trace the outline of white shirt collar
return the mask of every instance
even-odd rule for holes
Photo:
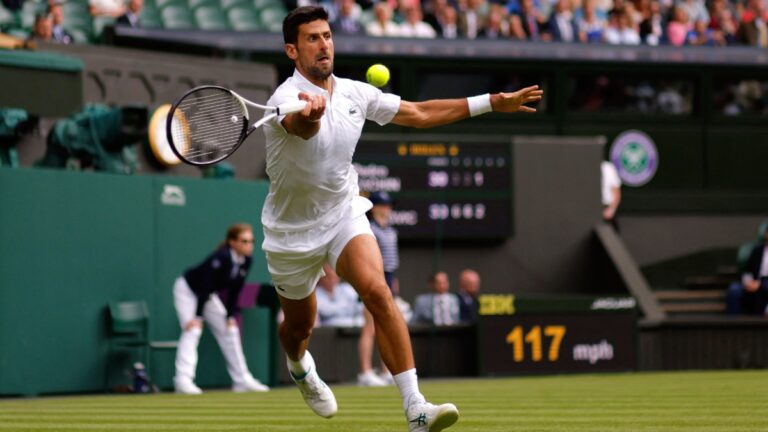
[[[233,263],[234,263],[238,265],[243,265],[245,262],[245,257],[240,255],[236,253],[234,249],[230,248],[230,252]]]
[[[302,87],[307,86],[317,94],[328,95],[328,91],[316,85],[310,81],[297,70],[299,69],[294,69],[293,79],[297,81],[297,84]],[[336,77],[332,73],[331,77],[332,81],[332,88],[335,88],[336,84]]]

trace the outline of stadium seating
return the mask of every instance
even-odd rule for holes
[[[252,31],[263,30],[263,28],[256,13],[252,9],[244,7],[234,7],[227,12],[227,14],[231,29],[238,31]]]
[[[248,7],[249,5],[248,0],[220,0],[220,4],[221,8],[227,11],[235,7]]]
[[[287,13],[283,6],[269,6],[260,10],[259,16],[262,27],[272,32],[278,32],[282,30],[282,22]]]
[[[0,2],[0,29],[4,29],[12,27],[16,25],[16,17],[11,11],[7,9]]]
[[[190,29],[194,28],[194,19],[189,9],[185,6],[175,4],[173,5],[168,5],[161,10],[161,15],[164,29]]]
[[[224,14],[217,6],[201,6],[194,11],[197,28],[203,30],[227,30],[229,29],[227,17]]]

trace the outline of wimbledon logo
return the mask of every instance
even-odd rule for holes
[[[652,139],[646,134],[637,130],[627,130],[616,137],[611,146],[610,155],[611,160],[618,170],[618,173],[622,181],[629,186],[641,186],[649,182],[654,176],[657,170],[659,161],[658,154],[656,147]]]

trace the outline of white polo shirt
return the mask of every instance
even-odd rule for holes
[[[287,133],[281,123],[284,117],[278,117],[265,124],[267,174],[270,180],[270,186],[262,214],[262,221],[266,235],[270,232],[285,233],[320,230],[331,226],[339,220],[354,198],[359,195],[358,176],[352,164],[352,158],[366,118],[382,125],[389,123],[400,108],[400,96],[382,92],[369,84],[332,76],[333,90],[331,98],[325,90],[312,84],[296,70],[293,75],[277,88],[267,104],[274,106],[285,102],[298,100],[298,93],[325,94],[327,103],[318,134],[308,140]]]

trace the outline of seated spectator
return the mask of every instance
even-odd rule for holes
[[[458,17],[458,21],[460,32],[463,36],[469,39],[475,39],[482,33],[488,12],[487,5],[484,0],[466,0],[466,7],[463,8],[459,7]]]
[[[364,30],[358,20],[359,14],[355,14],[356,7],[359,8],[359,7],[354,0],[340,0],[338,12],[335,17],[330,23],[331,30],[336,34],[355,35],[363,34]]]
[[[31,33],[29,40],[32,41],[45,41],[49,42],[53,40],[53,20],[50,14],[44,13],[40,13],[35,16],[32,35]]]
[[[604,34],[604,38],[607,43],[617,45],[638,45],[641,43],[638,26],[634,22],[630,15],[622,11],[612,11],[609,15],[609,24]]]
[[[693,46],[720,46],[725,45],[725,41],[720,33],[708,27],[708,23],[704,21],[696,21],[692,30],[687,34],[687,44]]]
[[[127,9],[124,14],[117,18],[116,25],[132,27],[136,28],[141,27],[140,18],[141,12],[143,8],[143,0],[129,0],[127,5]]]
[[[512,37],[522,40],[538,41],[542,39],[541,28],[545,26],[546,20],[534,5],[534,0],[521,0],[519,12],[513,15],[510,19],[510,27]]]
[[[357,293],[349,283],[342,281],[330,265],[326,263],[323,268],[325,275],[318,282],[316,293],[318,317],[318,326],[345,327],[358,327],[363,325],[363,307],[360,301]]]
[[[458,294],[460,311],[460,322],[471,323],[477,321],[479,312],[479,302],[478,298],[480,290],[481,282],[479,274],[475,271],[471,269],[464,269],[459,276],[459,290]]]
[[[397,37],[401,35],[400,27],[392,19],[392,11],[389,5],[385,2],[375,3],[374,10],[375,19],[366,25],[365,31],[368,36],[381,37]]]
[[[456,39],[460,37],[458,22],[458,15],[455,8],[449,5],[446,5],[438,11],[437,22],[437,26],[436,30],[440,37],[447,39]]]
[[[436,38],[437,34],[431,26],[422,20],[423,17],[420,6],[416,3],[407,9],[406,12],[405,23],[404,21],[400,27],[402,37],[423,38]]]
[[[124,0],[89,0],[89,6],[91,15],[95,17],[100,16],[119,17],[125,13],[126,9],[124,2]]]
[[[506,38],[510,35],[509,23],[506,9],[500,5],[492,5],[485,25],[482,30],[478,33],[478,38],[493,39]]]
[[[64,19],[62,6],[60,2],[56,1],[49,3],[48,11],[52,20],[52,40],[59,43],[65,44],[69,44],[73,42],[73,38],[64,28],[63,23]]]
[[[429,283],[431,292],[417,296],[414,306],[414,313],[412,321],[415,323],[430,324],[439,326],[459,324],[459,300],[457,296],[449,292],[450,283],[446,272],[439,271],[431,275],[429,279]]]
[[[577,21],[578,34],[579,40],[583,43],[600,43],[603,41],[603,37],[606,26],[605,19],[601,18],[597,13],[596,6],[596,0],[585,0],[584,2],[581,19]]]
[[[763,233],[763,238],[752,249],[743,271],[740,282],[735,282],[729,287],[726,298],[727,304],[727,313],[733,314],[766,315],[768,302],[768,223]]]
[[[667,25],[666,38],[669,44],[675,46],[681,46],[685,44],[686,38],[688,33],[692,28],[690,24],[686,10],[676,6],[671,11],[671,20]]]
[[[676,7],[679,8],[684,9],[688,18],[692,25],[700,21],[704,21],[708,25],[710,21],[710,16],[705,4],[704,0],[682,0],[676,3]]]
[[[664,37],[664,29],[663,25],[664,19],[661,12],[661,6],[659,0],[643,0],[641,11],[643,18],[640,24],[640,35],[643,42],[652,46],[656,46],[660,44]]]
[[[556,4],[555,9],[548,22],[547,26],[548,32],[551,36],[551,40],[559,42],[573,42],[577,41],[578,35],[578,30],[574,19],[571,0],[558,0]]]
[[[748,0],[746,7],[741,16],[741,22],[737,31],[737,39],[740,43],[752,46],[764,47],[768,47],[768,13],[766,6],[765,0]]]

